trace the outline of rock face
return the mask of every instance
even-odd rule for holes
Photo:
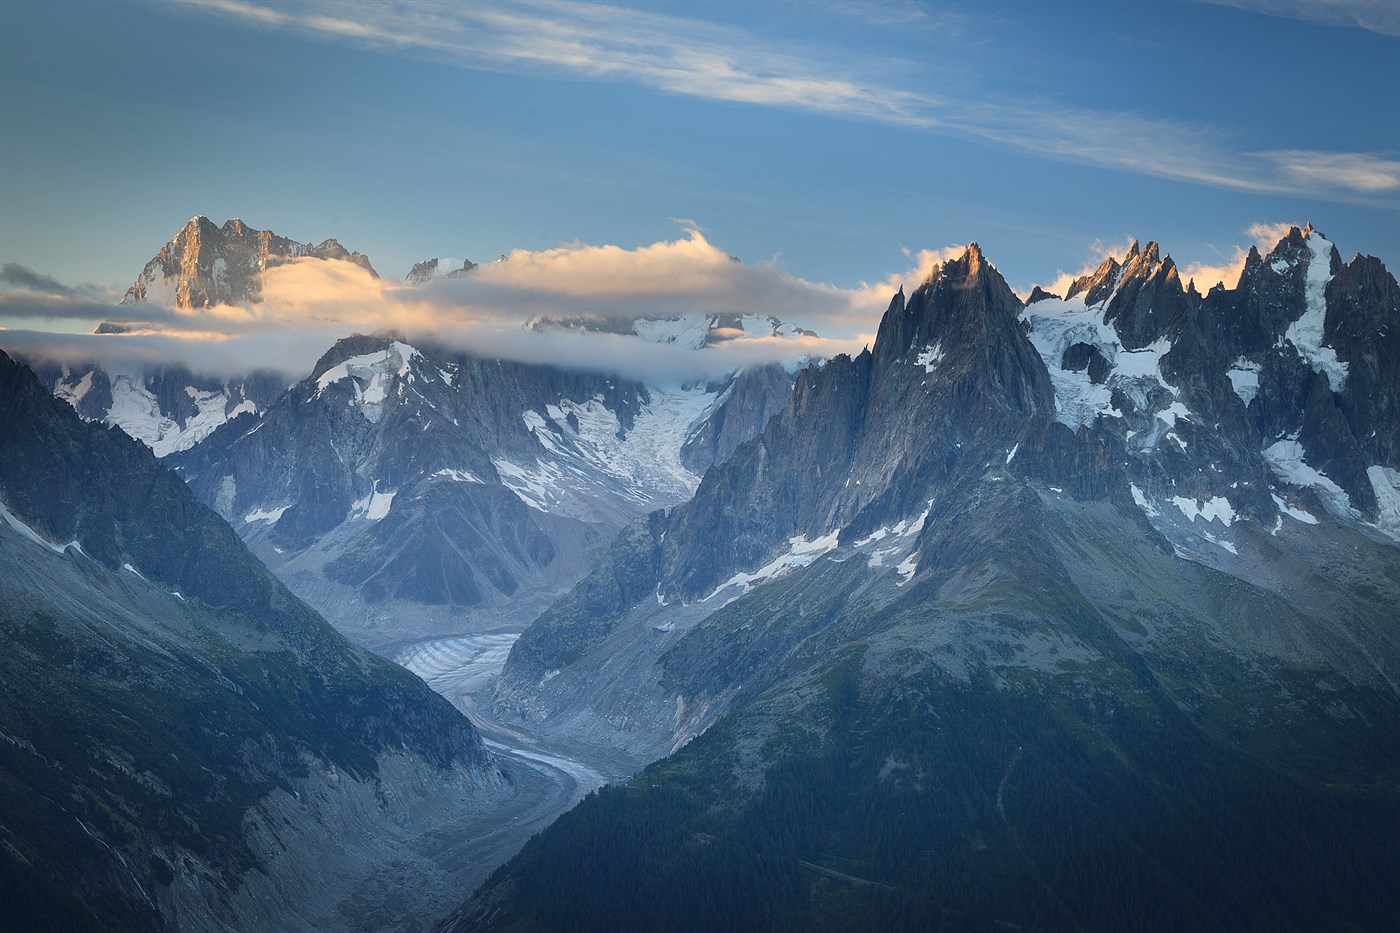
[[[317,244],[301,244],[265,230],[254,230],[237,218],[218,226],[202,214],[192,218],[147,264],[120,302],[126,306],[150,301],[174,308],[204,308],[216,305],[260,300],[262,272],[289,260],[304,257],[350,261],[376,275],[366,255],[349,251],[333,238]]]
[[[0,772],[7,790],[0,798],[1,873],[6,883],[6,920],[28,929],[310,929],[324,926],[359,893],[388,892],[388,867],[396,861],[442,871],[414,852],[425,837],[478,810],[500,781],[471,723],[409,673],[352,645],[272,577],[228,527],[140,444],[119,431],[90,424],[48,393],[28,370],[0,353],[0,624],[6,647],[0,666]],[[450,876],[434,878],[424,908],[408,908],[408,923],[429,923]],[[335,870],[319,874],[313,852],[338,851]]]
[[[715,399],[699,420],[691,426],[680,450],[681,461],[690,471],[700,477],[709,466],[727,461],[742,443],[761,433],[768,420],[783,409],[793,390],[794,375],[778,364],[769,364],[741,370],[709,388],[715,392]]]
[[[1294,230],[1266,257],[1253,256],[1238,289],[1196,294],[1155,244],[1133,248],[1068,289],[1023,307],[975,244],[888,307],[872,351],[801,372],[788,405],[702,482],[692,501],[631,524],[592,574],[539,618],[516,643],[495,691],[498,711],[562,742],[619,749],[640,762],[672,752],[626,787],[581,807],[494,879],[458,916],[458,929],[914,928],[936,914],[968,925],[1155,929],[1375,925],[1398,905],[1386,879],[1400,864],[1390,838],[1400,825],[1400,799],[1356,790],[1400,777],[1400,755],[1386,738],[1400,725],[1400,524],[1396,282],[1374,259],[1341,262],[1332,244],[1314,230]],[[1298,862],[1295,847],[1255,844],[1276,831],[1283,805],[1321,842]],[[1358,853],[1365,870],[1343,878],[1322,850]],[[586,840],[593,857],[584,865],[568,855]],[[1338,886],[1314,897],[1319,871]],[[643,879],[624,893],[609,878]]]

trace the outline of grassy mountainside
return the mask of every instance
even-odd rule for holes
[[[966,930],[1029,929],[1365,930],[1384,928],[1400,905],[1391,881],[1400,870],[1400,748],[1394,743],[1400,701],[1383,676],[1400,640],[1393,608],[1400,593],[1400,558],[1395,549],[1316,530],[1302,544],[1320,564],[1347,552],[1355,555],[1333,584],[1352,617],[1346,636],[1278,596],[1144,542],[1119,512],[1047,497],[1043,508],[1006,491],[947,519],[930,544],[943,547],[940,571],[903,589],[859,583],[854,557],[760,588],[710,617],[665,658],[665,673],[686,696],[744,685],[736,710],[677,753],[649,767],[624,786],[607,787],[534,840],[458,913],[458,930]],[[1367,644],[1370,662],[1331,643]],[[1075,576],[1064,569],[1071,559],[1095,569]]]

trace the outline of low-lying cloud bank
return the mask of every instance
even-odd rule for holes
[[[275,267],[264,273],[262,301],[200,309],[172,309],[149,303],[121,305],[84,296],[28,269],[6,279],[26,289],[0,292],[0,344],[27,356],[72,363],[93,358],[114,366],[150,367],[167,361],[216,375],[266,367],[300,378],[336,338],[389,329],[488,357],[612,372],[657,383],[713,377],[742,366],[856,352],[871,341],[879,319],[897,289],[917,286],[938,258],[962,248],[910,254],[910,270],[850,289],[800,279],[772,263],[738,263],[691,228],[682,237],[632,249],[574,243],[543,251],[519,251],[465,275],[416,288],[374,277],[349,261],[303,259]],[[630,335],[529,328],[537,318],[666,319],[684,314],[769,316],[819,334],[778,337],[743,334],[701,351],[650,342]],[[120,324],[121,334],[61,333],[83,323],[93,326],[103,321]]]

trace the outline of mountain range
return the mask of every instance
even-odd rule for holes
[[[454,929],[994,929],[1378,929],[1394,915],[1400,712],[1400,556],[1395,519],[1400,290],[1378,261],[1359,256],[1347,263],[1318,231],[1293,229],[1267,256],[1251,253],[1238,287],[1196,294],[1154,243],[1108,262],[1060,296],[1023,304],[975,244],[888,307],[872,349],[802,372],[786,408],[703,480],[692,500],[629,525],[593,573],[531,625],[514,645],[494,692],[501,720],[579,750],[607,747],[653,764],[562,818],[489,882],[457,916]]]
[[[975,243],[889,302],[872,347],[819,362],[741,369],[709,384],[647,385],[614,374],[489,359],[423,334],[352,335],[336,342],[292,385],[264,373],[215,380],[170,367],[149,374],[34,363],[48,394],[10,363],[7,384],[46,427],[16,421],[2,466],[18,696],[86,696],[98,684],[131,720],[175,721],[160,705],[128,713],[141,677],[178,684],[186,695],[223,697],[206,682],[232,680],[257,708],[239,713],[244,733],[257,736],[270,701],[229,672],[252,668],[238,651],[288,651],[275,706],[298,720],[266,726],[272,775],[218,758],[207,735],[180,733],[178,759],[239,776],[223,824],[245,814],[216,846],[180,842],[186,873],[166,880],[177,842],[79,814],[150,900],[108,863],[65,890],[61,860],[11,809],[12,869],[49,887],[154,910],[181,927],[255,916],[237,893],[292,862],[260,844],[269,786],[309,789],[327,765],[397,801],[397,774],[427,807],[443,787],[460,789],[442,820],[363,852],[357,877],[380,877],[396,851],[428,870],[393,893],[330,886],[302,919],[311,927],[406,912],[403,891],[427,891],[416,917],[458,906],[444,930],[1381,929],[1400,909],[1400,286],[1376,258],[1349,259],[1311,226],[1249,255],[1236,288],[1194,289],[1157,243],[1135,244],[1055,295],[1037,287],[1023,302]],[[512,761],[550,762],[614,780],[527,844],[476,892],[458,886],[473,870],[446,868],[481,838],[444,844],[450,818],[482,825],[520,802],[529,772],[489,758],[468,724],[418,686],[382,716],[336,691],[295,688],[352,668],[373,697],[394,669],[332,633],[409,664],[486,730],[490,747]],[[259,271],[280,260],[351,259],[337,243],[298,243],[197,217],[146,268],[127,299],[257,301]],[[650,319],[575,316],[564,306],[525,325],[533,330],[606,332],[708,352],[736,335],[806,336],[764,312]],[[166,739],[126,731],[103,745],[96,708],[72,701],[80,753],[114,763],[92,806],[128,813],[178,782],[125,760],[124,745],[156,761]],[[52,757],[42,781],[75,780],[31,717],[3,725],[8,775]],[[177,678],[157,650],[86,663],[114,644],[97,615],[124,618],[188,669]],[[409,272],[417,286],[479,273],[470,261],[429,260]],[[228,892],[197,911],[188,905],[186,876]],[[320,826],[363,812],[339,798],[319,811]],[[227,632],[267,626],[272,648]],[[230,867],[208,855],[231,849],[254,855]],[[335,846],[336,832],[299,834],[307,845]],[[305,732],[341,703],[335,730]],[[123,425],[161,460],[99,423]]]

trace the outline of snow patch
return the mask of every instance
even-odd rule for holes
[[[925,348],[918,356],[915,361],[915,365],[923,366],[926,373],[932,373],[939,362],[941,362],[945,355],[940,343],[936,342]]]
[[[789,538],[789,550],[755,571],[738,573],[722,583],[702,601],[708,600],[731,586],[740,586],[740,596],[748,592],[754,585],[765,582],[796,568],[806,567],[837,546],[838,530],[809,541],[803,534]]]
[[[264,522],[270,525],[277,523],[285,512],[292,505],[289,504],[270,509],[256,509],[246,514],[243,518],[244,523]]]
[[[1202,532],[1203,537],[1209,542],[1218,546],[1232,554],[1238,555],[1238,551],[1234,544],[1227,540],[1219,538],[1209,532]]]
[[[1400,537],[1400,471],[1381,465],[1374,465],[1367,468],[1367,474],[1377,501],[1377,516],[1374,527],[1393,537]]]
[[[1208,522],[1217,520],[1228,527],[1238,518],[1227,498],[1218,496],[1199,501],[1174,495],[1169,501],[1176,505],[1187,519],[1194,522],[1198,515]]]
[[[1319,523],[1316,517],[1304,510],[1291,506],[1284,500],[1276,495],[1272,495],[1273,500],[1280,513],[1303,523],[1315,525]]]
[[[1160,513],[1146,497],[1142,491],[1134,484],[1130,484],[1130,489],[1133,500],[1142,511],[1150,518],[1160,517]]]
[[[1318,492],[1329,509],[1348,516],[1352,511],[1349,497],[1334,481],[1306,463],[1304,447],[1296,439],[1285,439],[1276,442],[1262,452],[1263,457],[1278,478],[1294,485],[1311,488]]]
[[[1239,356],[1231,366],[1227,373],[1235,393],[1247,407],[1257,395],[1259,383],[1260,364]]]
[[[1167,424],[1168,428],[1174,428],[1178,418],[1183,418],[1187,420],[1192,420],[1191,413],[1183,403],[1179,402],[1174,402],[1165,409],[1156,413],[1157,418]]]
[[[372,521],[380,521],[389,514],[397,490],[384,492],[378,491],[378,481],[375,481],[372,491],[369,495],[355,501],[352,505],[349,517],[354,518],[362,517]]]
[[[912,553],[896,567],[896,572],[903,578],[895,583],[898,586],[902,586],[910,581],[917,571],[918,553]]]
[[[455,482],[462,482],[482,484],[485,482],[473,474],[467,471],[449,468],[445,468],[437,471],[430,475],[433,477],[445,477]]]

